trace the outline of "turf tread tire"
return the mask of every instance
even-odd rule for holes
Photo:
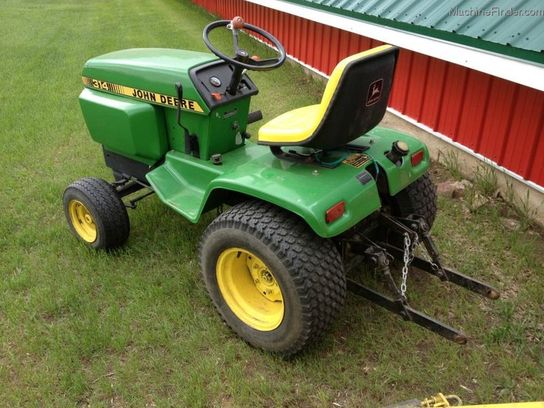
[[[215,306],[224,321],[241,337],[247,342],[259,348],[286,356],[295,354],[322,336],[329,326],[334,320],[344,304],[346,293],[346,283],[341,256],[332,241],[318,237],[302,220],[293,214],[266,202],[256,201],[247,201],[233,207],[216,218],[208,227],[201,240],[200,253],[201,267],[205,283]],[[216,288],[215,265],[218,257],[210,256],[210,241],[219,230],[240,230],[250,240],[258,240],[274,253],[288,272],[296,289],[296,295],[300,301],[301,309],[300,326],[297,335],[288,342],[279,340],[275,343],[260,340],[258,332],[254,337],[251,330],[247,330],[244,325],[234,324],[228,308]]]
[[[437,210],[436,187],[430,177],[429,173],[426,173],[395,196],[393,198],[393,210],[394,214],[403,217],[407,216],[411,214],[416,214],[422,216],[431,228],[436,217]]]
[[[78,199],[87,207],[94,219],[97,227],[97,239],[92,243],[85,243],[96,249],[112,249],[120,247],[127,241],[130,231],[130,224],[128,214],[125,206],[114,187],[104,180],[98,178],[90,177],[80,179],[69,185],[65,190],[63,198],[65,214],[70,228],[75,235],[80,238],[72,225],[68,211],[68,202],[73,199]]]

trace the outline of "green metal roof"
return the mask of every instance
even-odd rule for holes
[[[325,10],[333,13],[345,15],[359,19],[432,37],[439,38],[523,59],[544,63],[544,2],[539,0],[337,0],[287,0],[295,3]]]

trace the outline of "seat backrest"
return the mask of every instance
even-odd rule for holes
[[[348,57],[338,63],[330,77],[323,95],[320,105],[322,112],[322,118],[319,125],[310,137],[299,145],[322,149],[331,149],[345,145],[375,127],[382,119],[385,113],[392,84],[399,48],[389,45],[383,45]]]

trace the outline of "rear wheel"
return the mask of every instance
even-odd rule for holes
[[[120,246],[126,242],[130,229],[129,219],[125,206],[113,187],[104,180],[95,178],[83,178],[69,185],[64,192],[63,200],[65,214],[71,230],[84,243],[96,249],[112,249]]]
[[[423,217],[428,225],[430,230],[434,222],[437,211],[436,188],[428,173],[426,173],[395,196],[391,198],[392,208],[393,214],[399,216],[404,217],[411,214],[415,214]]]
[[[221,215],[209,225],[201,241],[200,257],[204,281],[215,306],[226,323],[241,337],[253,346],[285,355],[294,354],[321,335],[334,319],[344,303],[346,286],[340,255],[331,241],[317,237],[301,219],[270,204],[256,201],[250,201],[235,206]]]

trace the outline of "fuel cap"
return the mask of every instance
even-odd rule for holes
[[[406,142],[402,141],[396,141],[393,143],[393,147],[400,155],[404,156],[408,154],[409,150],[409,148]]]

